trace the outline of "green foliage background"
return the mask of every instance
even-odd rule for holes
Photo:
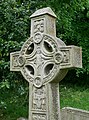
[[[81,46],[83,51],[83,68],[81,69],[75,70],[71,70],[73,71],[69,72],[65,79],[65,82],[68,82],[82,84],[87,84],[89,81],[89,0],[0,0],[0,89],[5,87],[8,88],[11,86],[11,87],[15,87],[14,85],[15,82],[19,82],[20,79],[24,79],[23,78],[20,73],[10,72],[10,54],[11,52],[20,50],[21,47],[24,42],[30,35],[30,15],[36,10],[40,8],[47,7],[51,7],[57,16],[57,20],[56,24],[57,28],[57,37],[61,38],[67,45],[74,45]]]

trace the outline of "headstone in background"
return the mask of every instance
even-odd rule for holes
[[[21,72],[24,77],[29,83],[29,119],[27,120],[61,120],[60,113],[60,106],[59,87],[59,83],[65,76],[70,68],[81,68],[82,66],[82,52],[80,47],[74,46],[66,46],[64,42],[58,38],[56,36],[56,26],[55,24],[56,16],[52,10],[48,7],[46,8],[40,9],[31,15],[31,34],[30,36],[24,44],[21,49],[21,51],[15,52],[10,54],[10,70],[13,71],[21,71]]]
[[[68,107],[66,107],[62,109],[61,112],[61,119],[64,120],[89,120],[89,111],[87,111],[79,109]]]

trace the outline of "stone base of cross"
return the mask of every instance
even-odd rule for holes
[[[24,77],[29,83],[29,119],[27,120],[61,120],[60,113],[60,105],[59,86],[59,81],[61,81],[65,76],[70,68],[81,68],[82,66],[82,51],[80,47],[74,46],[66,46],[64,42],[58,38],[56,36],[56,31],[55,20],[56,16],[52,10],[48,7],[36,11],[36,12],[31,15],[31,37],[27,39],[27,40],[24,44],[21,49],[21,51],[15,52],[10,54],[10,70],[13,71],[21,71],[21,72]]]

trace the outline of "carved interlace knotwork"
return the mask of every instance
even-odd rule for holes
[[[47,118],[45,114],[41,114],[39,113],[37,114],[33,114],[32,116],[32,120],[47,120]]]
[[[18,56],[16,57],[17,56],[13,56],[13,66],[18,67],[19,67],[18,60]]]
[[[63,59],[63,63],[70,63],[70,51],[69,50],[66,50],[62,51],[64,58]]]

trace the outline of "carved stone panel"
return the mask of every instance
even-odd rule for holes
[[[40,88],[39,89],[33,86],[33,89],[32,94],[33,92],[32,99],[32,110],[35,110],[46,111],[46,105],[47,107],[46,102],[47,104],[46,97],[47,97],[46,90],[45,86],[44,86]]]
[[[40,19],[34,20],[33,26],[34,30],[33,29],[34,33],[40,32],[43,33],[44,31],[44,27],[45,25],[44,20],[45,22],[44,18],[42,18]]]
[[[61,68],[61,69],[68,68],[82,68],[82,51],[81,47],[73,46],[69,46],[65,47],[60,47],[60,51],[62,52],[64,57],[62,63],[60,64]]]
[[[14,53],[10,53],[10,62],[11,60],[10,65],[11,66],[10,69],[12,71],[20,71],[19,60],[19,58],[20,52],[16,52]]]

